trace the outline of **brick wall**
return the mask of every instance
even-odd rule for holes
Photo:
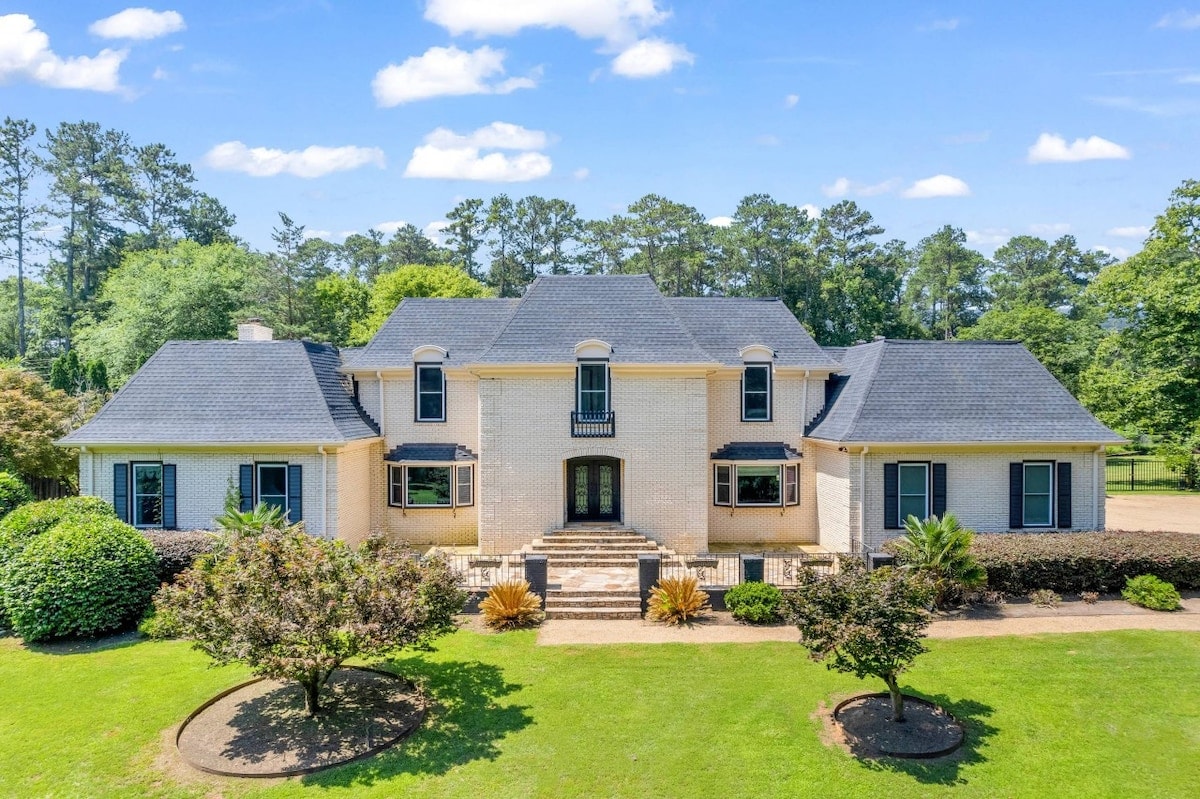
[[[338,498],[337,521],[338,536],[354,545],[361,544],[376,528],[372,523],[372,507],[375,501],[371,491],[372,472],[383,459],[383,445],[378,440],[347,447],[339,451],[336,457],[336,493]]]
[[[832,447],[810,445],[809,451],[815,466],[815,480],[816,502],[821,544],[828,549],[838,552],[850,551],[852,525],[851,460],[849,455]]]

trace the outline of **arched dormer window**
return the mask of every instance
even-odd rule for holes
[[[576,344],[574,348],[574,352],[577,359],[581,360],[594,359],[600,359],[607,360],[611,358],[612,348],[608,343],[598,339],[587,339]]]
[[[413,349],[414,371],[414,417],[416,422],[446,422],[446,386],[443,365],[448,355],[448,351],[435,345],[423,345]]]
[[[588,339],[577,344],[574,349],[577,360],[576,393],[576,408],[572,416],[572,435],[576,437],[612,437],[615,433],[614,417],[611,404],[611,378],[609,370],[609,361],[613,348],[606,342],[595,339]]]
[[[738,352],[744,363],[741,385],[741,420],[751,422],[768,422],[772,420],[772,370],[775,354],[773,349],[764,345],[755,344],[741,348]]]

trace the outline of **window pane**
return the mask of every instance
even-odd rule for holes
[[[403,504],[403,472],[401,467],[393,467],[389,467],[390,503],[397,506]]]
[[[605,392],[592,392],[582,392],[580,398],[580,412],[587,413],[602,414],[607,411],[606,402],[607,398]]]
[[[1025,492],[1032,494],[1049,494],[1051,483],[1051,469],[1049,464],[1026,464],[1024,473],[1025,487]]]
[[[602,391],[606,389],[606,373],[607,369],[605,364],[580,364],[580,388],[584,391],[593,391],[597,390]]]
[[[258,472],[260,497],[270,496],[286,496],[286,466],[260,466]]]
[[[787,504],[798,504],[798,466],[793,465],[785,466],[786,498]]]
[[[134,465],[135,494],[161,494],[161,465]]]
[[[162,524],[161,509],[161,497],[157,495],[138,495],[135,510],[135,526],[158,526]]]
[[[927,488],[927,473],[925,464],[915,465],[900,464],[899,469],[899,491],[901,495],[925,495]]]
[[[1031,495],[1026,494],[1024,502],[1024,515],[1023,524],[1031,526],[1036,525],[1047,526],[1051,524],[1051,518],[1050,514],[1051,504],[1049,494]]]
[[[766,393],[760,393],[754,394],[748,393],[745,395],[744,416],[747,419],[762,419],[764,420],[768,418],[768,399]]]
[[[746,367],[744,374],[744,387],[747,392],[767,392],[768,380],[769,367]]]
[[[419,410],[419,418],[425,420],[440,420],[443,416],[442,408],[443,402],[443,397],[441,393],[436,393],[430,394],[420,393]]]
[[[462,506],[468,506],[472,504],[472,492],[473,488],[472,473],[472,467],[468,466],[461,466],[456,469],[457,487],[456,504]]]
[[[715,467],[715,486],[714,503],[721,505],[726,505],[730,504],[731,491],[730,472],[730,466],[724,465],[719,465]]]
[[[442,389],[442,372],[441,367],[426,367],[418,367],[419,390],[422,392],[436,392],[440,393]]]
[[[753,467],[749,466],[738,466],[736,470],[737,490],[737,504],[751,505],[758,504],[762,505],[775,504],[780,504],[780,483],[778,466]]]
[[[923,496],[902,496],[899,501],[899,508],[900,520],[902,524],[911,514],[919,520],[923,520],[926,516],[926,506],[925,497]]]
[[[451,506],[451,467],[446,467],[408,467],[407,504],[421,506]]]

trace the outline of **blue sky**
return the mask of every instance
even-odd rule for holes
[[[747,193],[766,192],[781,201],[820,208],[848,196],[870,211],[892,236],[914,243],[946,222],[962,228],[985,254],[1012,234],[1075,235],[1083,247],[1104,247],[1119,256],[1135,251],[1171,190],[1186,178],[1200,178],[1200,6],[1165,2],[750,2],[731,0],[396,0],[392,2],[170,2],[139,10],[119,2],[10,2],[0,1],[0,114],[30,118],[42,128],[82,118],[127,131],[136,143],[163,142],[195,167],[199,188],[221,199],[238,216],[237,234],[265,249],[279,210],[330,238],[402,221],[433,229],[459,199],[503,193],[565,197],[586,217],[610,216],[650,191],[693,206],[719,223]]]

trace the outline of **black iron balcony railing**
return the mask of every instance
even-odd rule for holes
[[[611,411],[603,412],[586,412],[572,411],[571,416],[571,437],[593,438],[598,437],[615,437],[615,413]]]

